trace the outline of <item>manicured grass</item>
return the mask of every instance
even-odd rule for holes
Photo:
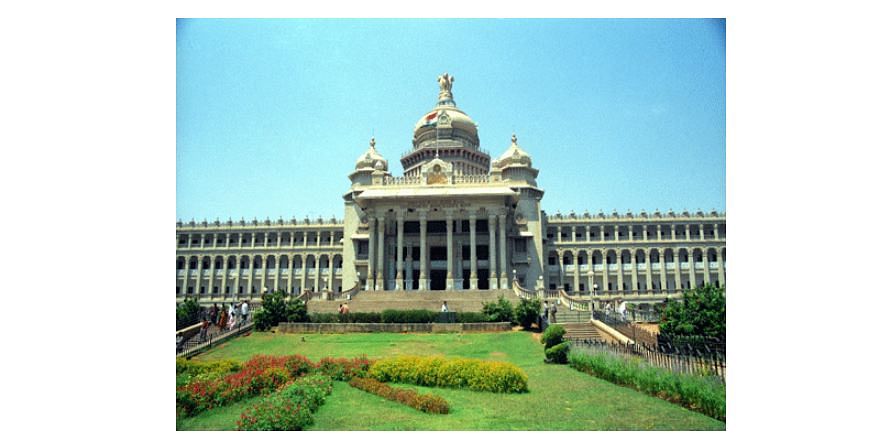
[[[435,388],[415,387],[419,392],[436,394],[448,400],[451,406],[450,415],[431,415],[353,388],[342,382],[335,382],[333,393],[315,415],[315,423],[310,430],[663,430],[725,430],[724,423],[659,399],[595,378],[560,365],[543,364],[543,348],[528,331],[484,334],[366,334],[304,335],[257,333],[233,340],[199,357],[204,360],[229,359],[243,361],[255,354],[302,354],[315,361],[324,356],[351,357],[364,354],[371,358],[395,355],[442,355],[508,361],[522,368],[529,377],[529,394],[499,394]],[[234,422],[248,404],[244,402],[203,413],[177,422],[179,430],[200,429],[228,430],[235,428]]]

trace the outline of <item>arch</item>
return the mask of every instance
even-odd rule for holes
[[[692,251],[694,262],[702,262],[703,258],[703,251],[701,248],[697,247],[692,249]]]
[[[290,262],[289,257],[289,255],[282,255],[280,258],[280,268],[283,269],[289,269]]]
[[[548,254],[548,265],[557,265],[559,262],[558,252],[554,251],[550,251]]]
[[[712,248],[708,248],[706,254],[708,261],[711,263],[717,262],[717,249],[713,247]]]
[[[333,264],[333,268],[342,268],[343,264],[343,256],[339,254],[334,254],[332,260]]]
[[[572,252],[570,251],[564,251],[562,255],[562,264],[565,265],[570,265],[573,263],[573,259],[574,257]]]
[[[330,258],[328,254],[319,254],[318,259],[320,269],[325,269],[329,268],[329,264]]]
[[[201,261],[201,269],[210,269],[211,259],[209,256],[205,256]]]
[[[726,247],[722,247],[721,250],[721,256],[722,260],[725,264],[726,267]]]
[[[594,250],[591,255],[591,265],[593,265],[602,264],[604,256],[604,252],[601,250]]]
[[[659,257],[660,257],[659,252],[659,250],[653,248],[649,250],[650,262],[653,264],[658,263],[660,262]]]
[[[185,267],[185,258],[181,256],[179,256],[177,257],[176,266],[177,270],[183,270]]]
[[[268,269],[275,269],[277,264],[276,256],[274,255],[268,255],[265,262]]]
[[[576,261],[575,261],[577,265],[582,265],[586,263],[585,259],[587,258],[587,254],[586,250],[581,249],[583,250],[578,250],[576,254]]]
[[[261,255],[255,255],[253,259],[253,265],[254,269],[262,269],[263,267],[263,259]]]
[[[316,266],[316,259],[314,255],[312,254],[308,254],[305,259],[305,265],[307,269],[314,269]]]
[[[679,262],[688,262],[689,260],[689,252],[687,248],[680,248],[678,251],[678,258]]]
[[[246,255],[242,255],[240,259],[240,267],[243,269],[249,269],[251,265],[251,258]]]
[[[227,262],[227,268],[232,269],[236,268],[237,266],[237,258],[234,256],[229,256]]]
[[[620,257],[622,265],[623,264],[630,264],[632,261],[632,255],[629,249],[622,249],[621,252]]]
[[[222,255],[215,257],[214,261],[213,262],[213,268],[216,269],[223,269],[224,261],[224,259]]]
[[[645,256],[646,257],[645,251],[640,248],[635,250],[635,255],[637,263],[642,264],[646,262]]]
[[[610,250],[606,253],[605,257],[606,259],[606,263],[610,265],[613,264],[617,264],[618,262],[618,252],[615,250]]]
[[[665,248],[664,251],[664,261],[670,263],[674,263],[675,261],[675,254],[673,249],[671,248]]]
[[[303,260],[301,255],[293,255],[292,264],[292,268],[295,270],[301,269],[303,264]]]

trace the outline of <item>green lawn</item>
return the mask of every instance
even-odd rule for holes
[[[445,397],[452,407],[449,415],[429,415],[353,388],[342,382],[335,382],[335,389],[325,405],[318,410],[311,430],[658,430],[725,430],[724,423],[659,399],[598,379],[564,366],[543,364],[543,348],[527,331],[483,334],[368,334],[302,335],[259,333],[233,340],[199,357],[204,360],[225,359],[245,360],[255,354],[302,354],[316,361],[323,356],[350,357],[364,354],[371,358],[393,355],[444,355],[508,361],[522,368],[528,374],[530,392],[523,394],[504,394],[418,387],[419,391],[426,391]],[[179,430],[209,429],[214,430],[234,429],[237,417],[249,404],[244,402],[206,412],[177,422]]]

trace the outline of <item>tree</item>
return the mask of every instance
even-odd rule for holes
[[[176,315],[176,329],[179,330],[192,325],[199,321],[200,307],[194,299],[186,297],[182,303],[177,304]]]
[[[670,300],[663,313],[663,317],[660,326],[660,333],[681,336],[703,336],[724,339],[726,326],[725,300],[724,289],[708,284],[684,293],[681,301],[675,300]]]
[[[541,301],[537,299],[521,299],[520,301],[514,309],[514,317],[517,323],[524,327],[526,329],[530,329],[533,323],[537,323],[541,304]]]
[[[307,322],[307,310],[306,306],[301,300],[297,299],[286,301],[286,292],[282,290],[278,292],[263,294],[262,301],[262,309],[255,313],[254,318],[254,324],[257,330],[264,331],[269,329],[277,325],[281,322]]]
[[[500,296],[497,302],[484,303],[482,310],[484,314],[488,317],[489,322],[512,322],[514,319],[513,308],[510,302],[502,296]]]
[[[545,346],[545,350],[546,361],[552,363],[565,364],[568,360],[568,354],[570,351],[570,343],[564,341],[564,336],[566,331],[562,325],[556,324],[552,324],[542,333],[541,341]]]

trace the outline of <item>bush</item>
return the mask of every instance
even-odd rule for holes
[[[241,368],[241,363],[230,360],[223,360],[207,362],[195,361],[187,360],[183,358],[177,358],[176,362],[177,386],[185,385],[193,381],[200,381],[216,379],[233,372],[238,372]]]
[[[663,399],[680,404],[690,409],[720,420],[726,420],[726,387],[719,381],[712,378],[681,374],[603,353],[577,353],[570,356],[570,366],[578,370],[620,385],[627,386]]]
[[[541,306],[541,301],[537,299],[521,299],[514,309],[514,317],[515,321],[526,329],[530,329],[534,323],[538,323]]]
[[[182,303],[177,304],[176,309],[176,330],[180,330],[196,323],[200,320],[201,309],[197,302],[193,298],[186,297]]]
[[[545,330],[541,337],[541,342],[548,348],[552,347],[561,343],[566,332],[563,326],[558,324],[552,324]]]
[[[670,300],[663,313],[663,319],[660,325],[660,333],[682,336],[694,335],[711,337],[723,340],[725,336],[726,324],[725,298],[723,290],[708,283],[707,285],[685,292],[681,301]]]
[[[282,322],[308,322],[307,306],[300,299],[293,299],[287,302],[286,299],[287,295],[284,289],[277,292],[263,294],[262,299],[262,308],[253,314],[254,327],[259,331],[266,331]]]
[[[423,309],[415,310],[384,310],[381,315],[381,322],[386,323],[431,323],[435,321],[439,313]]]
[[[570,349],[570,342],[562,342],[562,343],[549,347],[545,347],[545,356],[548,362],[553,363],[562,364],[566,364],[568,361],[568,356]]]
[[[483,306],[482,311],[489,320],[489,322],[514,322],[513,308],[510,302],[501,295],[497,302],[492,302],[484,303]]]
[[[303,323],[308,321],[307,308],[305,303],[299,299],[291,299],[287,304],[287,309],[286,314],[285,321],[290,322]],[[283,291],[283,295],[285,299],[285,294]]]
[[[230,373],[223,376],[214,378],[196,379],[187,384],[177,387],[177,405],[178,413],[182,416],[192,415],[208,409],[228,404],[258,394],[275,390],[290,380],[311,371],[314,367],[313,363],[301,355],[289,356],[267,356],[257,355],[243,364],[239,371]]]
[[[395,388],[371,378],[354,377],[349,383],[351,386],[359,389],[408,406],[427,413],[440,414],[445,414],[449,413],[449,404],[444,398],[431,394],[419,394],[417,391],[409,389]]]
[[[308,319],[310,323],[339,323],[339,315],[336,313],[308,313]]]
[[[368,376],[382,382],[404,383],[432,387],[440,387],[455,388],[502,393],[520,393],[528,391],[526,374],[519,368],[509,363],[505,362],[439,357],[400,356],[378,360],[372,363]]]
[[[294,383],[288,384],[278,392],[264,398],[242,413],[237,422],[237,430],[265,430],[280,431],[301,430],[313,423],[313,413],[325,402],[326,398],[332,391],[331,379],[321,375],[315,375],[302,378]]]
[[[364,377],[367,373],[370,367],[371,363],[365,356],[361,356],[353,359],[325,357],[319,361],[316,367],[317,371],[329,377],[334,380],[341,381],[348,381],[355,376]]]

